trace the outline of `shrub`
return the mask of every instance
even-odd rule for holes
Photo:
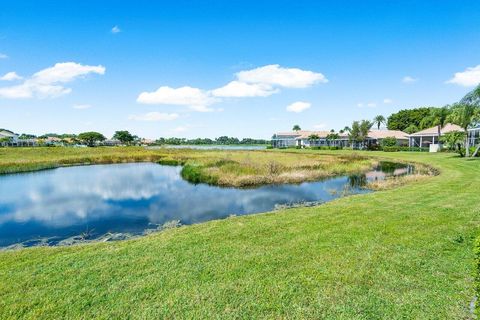
[[[383,149],[384,152],[396,152],[400,151],[400,147],[396,146],[384,146]]]
[[[182,169],[181,172],[181,176],[186,180],[192,183],[196,184],[201,183],[214,184],[216,183],[218,179],[217,178],[203,173],[202,168],[201,166],[193,164],[185,164]]]
[[[381,142],[382,147],[392,147],[397,145],[397,141],[395,137],[385,137]]]

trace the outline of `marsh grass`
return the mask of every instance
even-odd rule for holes
[[[362,172],[372,169],[376,164],[376,160],[356,154],[334,154],[319,156],[314,154],[286,153],[271,151],[233,151],[174,149],[158,149],[154,150],[136,147],[65,148],[61,146],[50,148],[6,148],[0,149],[0,174],[32,171],[55,168],[64,166],[134,162],[154,162],[164,165],[179,165],[183,166],[181,174],[184,179],[193,183],[205,183],[229,187],[251,187],[266,184],[297,183],[317,180],[333,176]]]

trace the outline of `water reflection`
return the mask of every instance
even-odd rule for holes
[[[184,224],[188,224],[227,217],[232,214],[238,215],[269,211],[279,204],[320,201],[328,201],[343,195],[347,187],[348,194],[370,192],[360,187],[371,177],[367,175],[357,175],[349,177],[340,177],[318,182],[289,185],[266,186],[254,189],[221,188],[202,184],[194,185],[183,180],[180,176],[181,167],[172,167],[146,163],[130,164],[102,165],[64,168],[34,173],[0,176],[0,247],[39,237],[56,237],[62,239],[88,231],[95,235],[101,235],[108,232],[122,232],[139,233],[152,225],[161,224],[173,220],[179,220]]]

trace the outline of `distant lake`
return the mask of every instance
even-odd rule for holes
[[[52,245],[63,239],[86,232],[95,237],[111,232],[139,234],[148,229],[172,220],[180,220],[182,224],[190,224],[228,217],[233,214],[240,215],[269,211],[273,210],[276,206],[301,202],[328,201],[346,194],[354,194],[370,192],[361,187],[367,179],[381,179],[386,175],[382,170],[372,171],[366,175],[346,176],[295,185],[273,185],[250,189],[223,188],[202,184],[194,185],[182,179],[180,175],[181,167],[164,166],[151,163],[134,163],[130,164],[97,165],[59,168],[45,171],[0,176],[0,247],[38,238],[49,238],[48,243]],[[389,169],[385,171],[391,174],[396,170],[398,175],[406,172],[404,168]]]
[[[265,150],[267,146],[263,145],[164,145],[166,146],[156,147],[148,147],[151,148],[162,148],[183,149],[188,149],[211,150]]]

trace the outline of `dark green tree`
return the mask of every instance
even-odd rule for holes
[[[114,135],[113,134],[113,139],[119,140],[121,143],[126,144],[131,144],[134,140],[134,136],[127,131],[125,130],[121,130],[123,131],[116,131]]]
[[[95,132],[83,132],[78,135],[78,139],[82,141],[88,146],[93,147],[98,142],[104,141],[107,139],[101,133]]]
[[[396,130],[405,131],[409,127],[414,126],[420,130],[424,129],[428,127],[426,123],[422,124],[422,120],[429,117],[431,113],[432,108],[424,107],[426,108],[407,109],[394,113],[388,117],[387,126],[388,130]]]

